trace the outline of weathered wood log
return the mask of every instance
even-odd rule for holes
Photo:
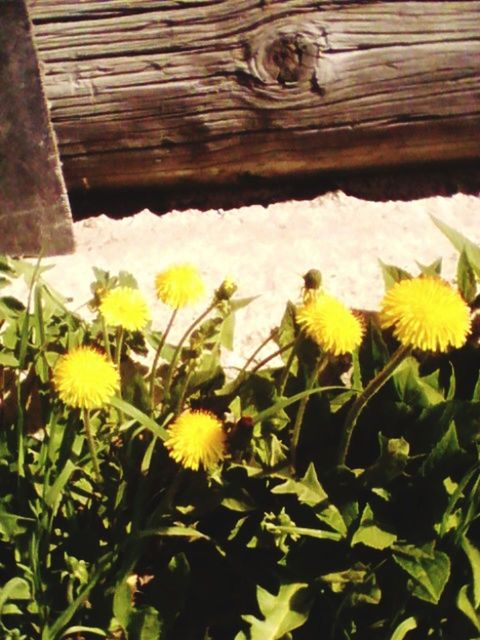
[[[30,0],[39,51],[44,65],[46,88],[69,187],[174,184],[183,181],[226,181],[245,174],[268,176],[409,163],[418,161],[480,157],[480,1],[281,0]]]
[[[38,61],[32,37],[32,26],[29,19],[25,0],[1,0],[0,5],[0,252],[18,255],[32,255],[41,253],[48,255],[72,252],[74,246],[72,220],[58,157],[56,145],[52,132],[41,82]]]

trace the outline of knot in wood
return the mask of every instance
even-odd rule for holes
[[[317,47],[302,34],[278,34],[277,37],[263,47],[259,53],[261,57],[261,65],[270,78],[283,86],[291,86],[303,81],[311,75],[317,52]]]
[[[280,84],[289,84],[297,82],[301,73],[302,57],[302,50],[297,45],[296,38],[291,36],[284,36],[275,41],[267,48],[266,53],[265,67],[273,78],[277,80]]]

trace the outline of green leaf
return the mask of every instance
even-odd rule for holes
[[[422,378],[419,374],[419,363],[414,357],[407,357],[401,363],[393,375],[393,380],[397,391],[400,397],[406,404],[419,406],[423,408],[445,401],[443,395],[428,383],[436,380],[433,378]]]
[[[15,577],[6,582],[6,583],[0,591],[0,617],[4,606],[9,600],[28,600],[31,598],[30,587],[29,583],[21,577]]]
[[[4,505],[0,503],[0,537],[5,541],[12,541],[14,537],[18,536],[26,532],[26,525],[29,522],[35,522],[35,519],[20,516],[7,512]],[[24,525],[21,524],[23,521]]]
[[[480,608],[480,550],[476,547],[464,536],[461,541],[461,545],[469,561],[472,570],[473,588],[473,601],[475,609]]]
[[[56,513],[62,498],[63,491],[73,472],[78,468],[71,460],[67,460],[65,465],[55,480],[52,486],[49,487],[45,495],[45,502],[52,512]]]
[[[180,553],[171,558],[166,570],[161,572],[158,577],[159,584],[169,586],[163,591],[159,606],[159,612],[162,619],[165,631],[169,631],[179,614],[184,610],[185,602],[187,598],[190,578],[190,566],[185,553]]]
[[[213,539],[192,527],[177,525],[179,526],[169,526],[147,529],[140,531],[137,535],[138,539],[155,536],[178,537],[184,537],[189,539],[189,541],[204,540],[214,543],[216,550],[223,555],[223,551],[213,540]]]
[[[266,420],[273,416],[281,410],[299,401],[305,397],[324,391],[337,390],[345,391],[345,387],[336,385],[334,386],[325,386],[315,387],[311,389],[308,389],[286,398],[282,398],[273,405],[253,417],[253,425]],[[359,392],[355,388],[348,391],[351,395],[355,395]]]
[[[0,365],[6,367],[18,367],[19,365],[19,361],[15,355],[13,353],[5,351],[1,351],[3,352],[0,352]]]
[[[406,271],[398,267],[384,263],[380,260],[378,260],[379,264],[381,268],[385,286],[386,291],[387,290],[396,283],[404,279],[411,279],[412,275]]]
[[[421,464],[420,473],[425,476],[430,474],[443,468],[448,472],[447,466],[448,462],[458,454],[461,450],[459,445],[455,423],[452,421],[446,431],[441,438],[435,445],[422,465]]]
[[[397,626],[390,639],[391,640],[404,640],[405,636],[411,631],[417,628],[417,623],[416,619],[412,616],[404,620]]]
[[[344,537],[347,535],[347,528],[344,520],[341,514],[335,505],[331,504],[325,504],[328,500],[328,496],[318,480],[314,465],[311,462],[303,478],[298,481],[290,479],[272,489],[272,493],[277,494],[294,494],[302,504],[312,507],[317,507],[322,504],[322,508],[316,510],[316,516]]]
[[[250,624],[249,640],[279,640],[283,638],[290,632],[302,626],[307,620],[311,604],[311,599],[307,583],[281,584],[278,594],[273,594],[257,585],[257,597],[259,608],[264,619],[262,620],[251,615],[242,615],[243,619]]]
[[[429,265],[424,265],[416,261],[417,264],[422,274],[428,276],[439,276],[441,273],[442,261],[441,257],[436,259]]]
[[[275,337],[275,341],[281,349],[286,346],[294,341],[296,336],[296,305],[289,301],[288,301],[277,332]],[[291,353],[291,349],[287,349],[281,353],[281,357],[284,363],[287,363]],[[290,370],[293,375],[296,375],[298,370],[298,359],[293,360]]]
[[[378,435],[380,450],[380,454],[374,464],[367,468],[362,476],[363,482],[371,486],[380,486],[392,480],[402,474],[409,460],[410,446],[408,442],[403,437],[399,438],[388,438],[379,433]]]
[[[102,637],[107,638],[107,633],[103,630],[99,628],[95,627],[90,627],[78,625],[67,628],[61,637],[63,638],[72,637],[80,637],[80,634],[87,633]]]
[[[223,507],[233,511],[243,513],[252,511],[257,508],[255,502],[248,492],[243,487],[236,487],[232,495],[232,488],[229,489],[229,494],[224,497],[221,503]]]
[[[450,241],[459,253],[465,253],[471,266],[478,278],[480,275],[480,247],[468,239],[460,233],[434,216],[431,216],[432,220],[434,223]]]
[[[297,481],[291,478],[286,480],[284,483],[276,486],[272,489],[272,493],[277,494],[295,494],[301,503],[313,507],[329,499],[328,496],[318,480],[314,465],[311,462],[304,476],[301,480]]]
[[[420,599],[437,605],[448,580],[450,575],[450,560],[447,554],[433,549],[433,546],[419,547],[414,547],[410,545],[395,546],[395,552],[392,556],[394,560],[413,580],[413,585],[412,594]]]
[[[353,546],[359,543],[378,550],[382,550],[391,546],[397,540],[397,536],[380,528],[375,522],[374,514],[369,504],[367,504],[362,514],[359,528],[357,530],[352,537],[351,544]]]
[[[133,608],[132,599],[132,590],[127,581],[127,576],[122,581],[117,584],[113,598],[113,614],[118,624],[122,626],[123,630],[126,631],[128,627]]]
[[[152,433],[163,441],[167,439],[168,435],[165,429],[147,415],[129,403],[117,397],[113,397],[110,402],[112,406],[131,418],[135,419],[140,425],[152,431]]]
[[[166,640],[166,636],[163,623],[157,610],[149,606],[138,608],[133,612],[128,629],[128,637],[134,640]]]
[[[474,270],[469,260],[467,253],[463,249],[458,260],[456,277],[458,290],[467,303],[471,302],[475,299],[477,290],[475,274]]]
[[[232,351],[234,347],[235,316],[234,313],[230,313],[225,317],[221,326],[220,335],[219,339],[222,346],[230,351]]]
[[[468,594],[468,585],[463,585],[460,589],[457,595],[456,603],[458,608],[470,621],[473,625],[477,631],[480,631],[480,617],[477,612],[473,604],[470,600]]]

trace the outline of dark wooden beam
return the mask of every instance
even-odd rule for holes
[[[46,86],[69,186],[174,185],[183,182],[226,182],[243,175],[278,176],[313,172],[480,157],[480,1],[281,0],[133,0],[127,3],[116,0],[31,0],[41,58],[45,69]]]

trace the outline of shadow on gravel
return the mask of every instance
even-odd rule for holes
[[[371,201],[401,200],[406,201],[436,196],[448,196],[458,193],[480,196],[480,160],[466,163],[444,164],[338,174],[318,174],[299,177],[288,176],[279,180],[269,180],[247,175],[228,185],[189,185],[172,189],[151,188],[111,190],[75,190],[69,193],[74,221],[101,214],[114,218],[126,217],[147,208],[158,214],[163,214],[174,209],[178,210],[197,209],[203,211],[210,209],[230,209],[255,204],[266,206],[276,202],[311,199],[331,191],[340,189],[348,195]]]

